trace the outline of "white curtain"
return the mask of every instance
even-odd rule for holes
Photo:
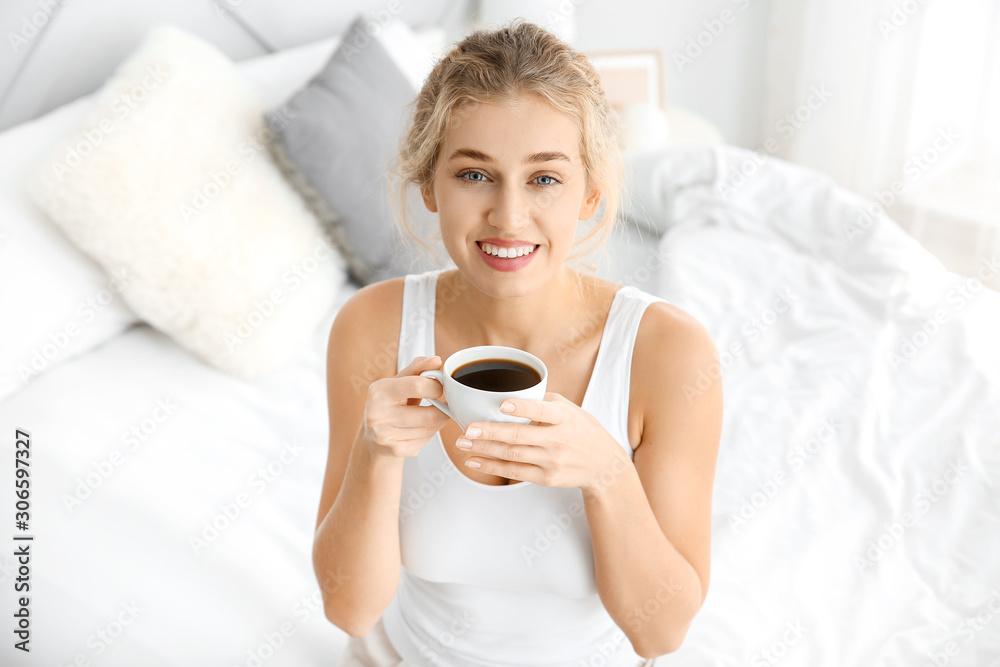
[[[762,141],[776,157],[821,169],[842,185],[868,197],[898,198],[885,195],[895,183],[911,200],[942,174],[972,165],[976,178],[993,179],[994,190],[1000,194],[1000,0],[773,0],[768,27]]]

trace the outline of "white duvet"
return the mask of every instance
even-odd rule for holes
[[[891,221],[881,215],[858,216],[861,202],[812,171],[722,146],[667,149],[634,158],[633,188],[649,222],[665,233],[617,240],[608,275],[644,286],[692,313],[710,329],[722,356],[720,368],[707,368],[702,382],[724,381],[725,419],[714,503],[712,579],[709,595],[681,650],[661,661],[665,665],[966,665],[1000,665],[1000,296],[948,272]],[[207,367],[150,327],[140,324],[80,358],[55,367],[0,404],[3,489],[10,488],[15,428],[32,433],[31,655],[12,649],[13,582],[12,494],[5,492],[0,608],[6,629],[0,651],[1,665],[205,665],[257,667],[335,665],[348,636],[324,619],[309,558],[328,437],[324,360],[327,329],[321,328],[287,367],[262,381],[244,383]],[[995,266],[996,258],[983,258],[983,271]]]
[[[15,427],[31,432],[32,528],[31,592],[32,636],[30,657],[14,652],[8,629],[0,651],[2,665],[247,665],[273,653],[266,665],[334,664],[347,637],[323,617],[309,555],[328,441],[324,368],[325,336],[317,336],[287,367],[265,379],[249,384],[215,371],[148,326],[133,327],[102,348],[51,370],[0,405],[0,432],[5,433],[2,479],[7,490]],[[9,627],[14,603],[9,593],[15,562],[5,546],[2,564],[3,614]]]
[[[655,220],[672,224],[661,244],[660,294],[707,324],[721,353],[725,415],[714,502],[712,579],[707,601],[671,665],[964,665],[980,667],[1000,665],[1000,295],[974,280],[949,273],[896,224],[817,173],[737,148],[719,147],[648,156],[637,187],[641,203]],[[999,252],[979,263],[983,279],[1000,270]]]

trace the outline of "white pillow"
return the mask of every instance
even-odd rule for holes
[[[54,110],[42,118],[23,124],[0,133],[0,244],[0,310],[3,324],[0,328],[0,403],[30,379],[113,338],[139,319],[123,302],[115,288],[118,284],[93,260],[79,251],[28,197],[23,188],[25,165],[37,161],[48,146],[78,123],[92,102],[89,96]]]
[[[317,223],[271,162],[265,144],[274,132],[263,123],[263,105],[229,60],[211,45],[170,25],[155,28],[94,97],[93,104],[80,126],[47,156],[28,183],[31,195],[79,248],[97,260],[110,275],[124,270],[131,278],[122,288],[122,299],[143,319],[218,369],[251,380],[274,371],[326,319],[345,276],[343,261]]]
[[[649,148],[623,150],[622,155],[625,171],[625,184],[622,202],[622,216],[658,236],[662,235],[677,221],[673,201],[689,188],[714,187],[714,178],[717,169],[715,151],[692,149],[690,144]],[[683,154],[693,162],[663,159],[668,156]]]
[[[102,345],[139,320],[115,290],[116,284],[92,258],[80,251],[28,196],[24,188],[25,167],[38,162],[50,146],[76,128],[93,103],[94,94],[89,94],[37,118],[0,133],[0,225],[0,307],[6,326],[0,327],[0,403],[18,390],[22,384],[56,366]],[[278,104],[303,85],[327,60],[341,39],[339,34],[302,46],[238,63],[239,71],[269,106]]]

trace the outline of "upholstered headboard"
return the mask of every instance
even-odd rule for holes
[[[357,12],[391,13],[415,28],[444,26],[449,38],[459,35],[475,0],[339,0],[319,3],[312,0],[174,0],[166,3],[153,0],[89,0],[85,2],[66,2],[62,0],[12,0],[0,4],[0,27],[7,43],[0,65],[0,131],[33,118],[97,89],[111,74],[124,57],[133,51],[150,28],[161,23],[172,23],[211,42],[235,62],[318,40],[344,31]]]

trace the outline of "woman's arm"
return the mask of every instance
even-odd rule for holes
[[[403,460],[370,455],[359,430],[357,437],[346,447],[349,457],[336,500],[325,514],[321,514],[313,547],[313,566],[320,585],[326,618],[355,638],[364,636],[376,622],[390,602],[397,589],[401,563],[398,536],[398,516]],[[331,444],[331,449],[343,445]]]
[[[397,374],[396,369],[401,303],[401,282],[391,281],[364,288],[342,307],[332,327],[329,340],[327,376],[330,425],[330,446],[313,547],[313,562],[328,619],[352,636],[363,636],[373,627],[396,593],[401,565],[398,516],[405,456],[413,455],[448,419],[434,407],[419,407],[419,397],[440,397],[441,387],[436,381],[418,376],[421,371],[441,366],[439,358],[418,358]]]
[[[597,585],[602,602],[642,656],[649,658],[678,650],[693,619],[706,597],[709,584],[712,494],[722,423],[722,380],[699,385],[698,378],[719,370],[716,347],[703,326],[678,308],[656,302],[647,307],[635,342],[631,383],[631,410],[640,410],[642,427],[641,440],[633,458],[634,465],[618,466],[615,473],[604,477],[600,485],[582,489],[594,551]]]
[[[391,329],[391,322],[378,322],[380,312],[387,312],[393,305],[388,303],[383,311],[369,308],[368,303],[392,297],[386,286],[377,285],[358,291],[339,311],[331,329],[327,353],[327,384],[330,428],[328,457],[320,502],[313,548],[313,562],[328,619],[352,636],[363,636],[378,619],[395,594],[401,566],[398,538],[398,513],[403,459],[372,458],[364,441],[361,423],[369,384],[375,379],[395,375],[395,355],[391,355],[393,367],[381,369],[365,378],[364,363],[376,356],[369,348],[376,340],[372,333]]]

